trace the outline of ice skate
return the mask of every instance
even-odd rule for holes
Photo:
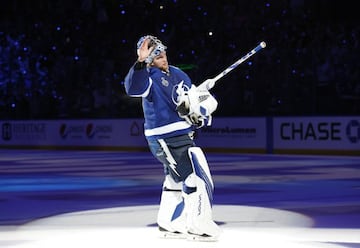
[[[221,233],[221,229],[212,219],[211,211],[211,207],[203,199],[203,192],[194,192],[188,196],[186,201],[192,202],[192,205],[190,206],[189,215],[187,219],[187,228],[188,240],[197,241],[205,241],[210,242],[217,241]]]
[[[160,226],[159,227],[160,236],[161,238],[170,239],[185,239],[189,236],[185,233],[184,233],[177,231],[169,231],[166,229]]]
[[[192,241],[209,242],[217,242],[219,237],[220,236],[210,236],[206,234],[199,235],[197,234],[188,233],[187,238],[187,240]]]

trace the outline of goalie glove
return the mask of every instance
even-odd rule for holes
[[[202,127],[205,125],[210,126],[212,121],[212,114],[217,108],[218,103],[215,98],[211,95],[209,91],[205,90],[200,90],[193,84],[190,89],[186,90],[183,86],[183,81],[179,85],[177,90],[178,98],[177,110],[180,116],[198,128]]]
[[[177,110],[180,116],[186,120],[189,123],[196,126],[198,128],[200,128],[205,125],[205,121],[203,117],[200,116],[195,113],[191,113],[190,115],[190,109],[188,101],[184,101],[179,105],[177,106]],[[208,124],[210,125],[209,121]]]

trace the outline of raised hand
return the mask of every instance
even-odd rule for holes
[[[145,61],[145,60],[150,54],[154,48],[154,46],[151,46],[150,43],[151,40],[150,37],[143,37],[143,40],[140,40],[138,43],[137,53],[138,57],[138,61],[141,62]]]

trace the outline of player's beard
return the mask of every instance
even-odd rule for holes
[[[162,63],[160,66],[159,64],[159,69],[161,69],[163,71],[168,73],[169,71],[169,67],[168,62],[166,62]]]

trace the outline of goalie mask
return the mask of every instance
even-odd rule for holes
[[[137,43],[137,52],[139,55],[139,49],[142,45],[143,43],[146,39],[150,39],[148,47],[149,48],[153,47],[153,49],[150,54],[145,60],[145,63],[150,64],[148,63],[152,63],[153,59],[157,56],[160,55],[161,52],[165,51],[167,47],[156,37],[151,35],[148,35],[141,37]]]

